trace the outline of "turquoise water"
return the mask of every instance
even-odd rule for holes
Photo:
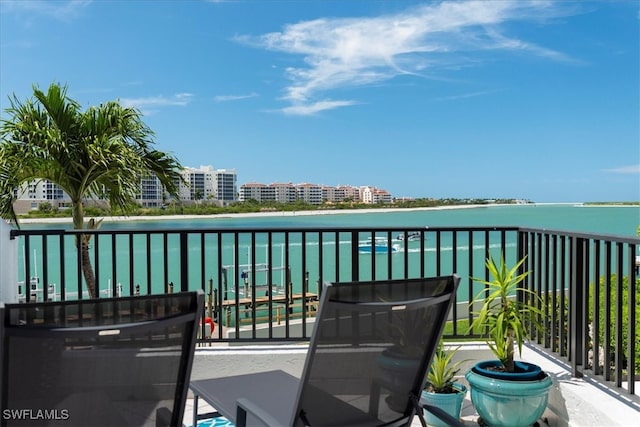
[[[640,207],[611,207],[560,205],[512,205],[462,209],[432,210],[368,213],[355,213],[323,215],[239,218],[228,217],[179,220],[137,221],[104,223],[101,229],[133,229],[221,227],[311,227],[406,226],[522,226],[583,232],[635,236],[636,228],[640,223]]]
[[[106,230],[193,228],[227,227],[231,228],[254,227],[324,227],[389,226],[452,226],[522,226],[582,232],[635,236],[637,226],[640,225],[640,206],[591,206],[551,204],[549,205],[521,205],[497,206],[463,209],[423,210],[413,210],[390,212],[360,213],[342,213],[326,215],[272,216],[250,217],[232,217],[226,216],[192,219],[180,219],[136,220],[120,222],[104,222],[101,229]],[[36,228],[71,228],[70,224],[24,224],[23,228],[31,229]]]
[[[104,222],[102,230],[153,230],[172,229],[318,227],[393,227],[520,226],[633,237],[640,222],[640,207],[590,207],[567,205],[513,205],[465,209],[431,210],[296,216],[266,216],[247,218],[216,217],[195,219],[112,222]],[[162,235],[153,235],[148,248],[144,236],[133,237],[133,281],[129,273],[131,261],[128,251],[119,249],[128,247],[128,236],[116,236],[116,274],[113,280],[111,254],[113,250],[111,236],[104,236],[99,243],[99,284],[104,289],[114,282],[123,284],[125,296],[139,282],[144,287],[147,282],[153,283],[152,293],[163,292],[165,283],[161,279],[167,270],[167,281],[179,282],[180,269],[178,248],[179,244],[178,236],[169,236],[167,261],[165,266]],[[350,280],[351,251],[338,249],[351,243],[349,232],[339,236],[339,245],[334,244],[332,234],[325,239],[323,246],[323,266],[311,260],[306,266],[309,276],[310,292],[316,292],[319,280]],[[206,248],[203,277],[200,250],[200,236],[194,235],[189,237],[189,273],[194,288],[213,278],[217,287],[220,267],[217,263],[217,237],[212,235],[205,238]],[[267,237],[258,235],[253,243],[248,235],[242,234],[239,241],[238,260],[240,264],[251,263],[250,248],[255,248],[255,263],[267,262]],[[302,243],[299,235],[292,235],[288,246],[294,291],[299,291],[306,275],[302,270],[301,249]],[[424,256],[427,260],[428,269],[425,275],[435,275],[435,242],[427,240],[425,253],[421,254],[419,242],[409,242],[408,261],[410,266],[419,265],[419,257]],[[73,242],[69,239],[65,256],[67,291],[77,289],[77,276],[74,272],[77,259]],[[466,235],[461,235],[456,244],[459,251],[472,250],[476,265],[481,265],[485,255],[484,242],[474,239],[473,248],[469,248]],[[442,234],[443,259],[440,266],[442,275],[453,273],[451,257],[453,246],[451,234]],[[48,273],[48,283],[60,283],[60,273],[56,270],[60,257],[56,243],[50,243],[46,253],[53,263]],[[275,267],[283,265],[285,257],[284,235],[273,235],[274,248],[270,264]],[[235,247],[232,237],[222,239],[222,265],[232,265],[235,260]],[[37,261],[31,268],[30,275],[42,275],[42,245],[37,240],[32,246],[30,256]],[[372,255],[360,256],[360,280],[371,279]],[[392,255],[391,267],[393,276],[402,277],[405,258],[403,253]],[[317,235],[309,235],[307,239],[307,259],[316,261],[319,248]],[[386,277],[389,272],[385,255],[375,255],[377,260],[375,270],[376,278]],[[479,275],[463,265],[454,270],[463,277]],[[273,283],[285,284],[284,270],[274,272]],[[19,250],[19,280],[24,280],[23,250]],[[229,270],[229,285],[233,286],[233,280],[239,280],[240,272]],[[341,277],[334,277],[336,252],[338,251]],[[151,280],[147,276],[147,253],[151,254]],[[62,228],[58,223],[36,227],[30,224],[29,228]],[[266,283],[266,276],[256,273],[256,283]],[[462,300],[466,299],[466,291],[462,287],[459,295]],[[499,249],[499,244],[491,244],[494,251]],[[515,242],[508,242],[508,246],[515,246]]]

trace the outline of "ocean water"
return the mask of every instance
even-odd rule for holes
[[[230,229],[292,227],[391,227],[522,226],[547,229],[633,237],[640,222],[640,207],[619,207],[560,205],[510,205],[459,209],[394,211],[390,212],[344,213],[321,215],[302,215],[243,217],[218,216],[214,218],[139,220],[103,223],[102,230],[145,230],[226,228]],[[128,236],[118,236],[116,240],[116,273],[114,278],[111,256],[113,250],[111,236],[104,236],[99,245],[100,268],[99,281],[101,288],[110,288],[112,283],[121,283],[126,295],[132,293],[135,284],[141,283],[144,292],[146,282],[152,283],[152,292],[162,292],[165,284],[164,275],[166,270],[166,282],[179,282],[180,271],[177,235],[168,238],[168,258],[165,266],[162,235],[151,236],[151,246],[147,248],[144,236],[134,237],[133,281],[129,273],[130,257],[128,251],[119,249],[128,247]],[[328,240],[323,245],[323,266],[317,266],[318,246],[311,235],[307,241],[307,257],[309,261],[305,267],[309,275],[310,291],[314,293],[321,280],[350,280],[350,251],[340,251],[335,243]],[[203,278],[199,240],[190,241],[189,274],[195,286],[214,278],[214,286],[218,285],[220,267],[217,263],[217,243],[212,239],[207,244]],[[247,235],[242,235],[239,241],[239,264],[250,263],[250,247],[255,245],[255,263],[269,262],[273,267],[283,266],[285,259],[285,246],[282,236],[274,236],[274,249],[271,260],[266,259],[267,238],[258,236],[252,243]],[[300,260],[302,243],[293,236],[289,242],[288,250],[294,291],[299,291],[305,278]],[[425,255],[420,252],[419,242],[409,242],[408,261],[409,266],[419,265],[419,257],[426,256],[428,260],[426,275],[435,275],[435,243],[427,241]],[[67,274],[65,280],[67,289],[77,289],[76,258],[74,245],[69,243],[64,257]],[[52,243],[47,248],[48,257],[53,261],[47,273],[49,283],[60,283],[59,256],[56,244]],[[456,243],[458,250],[473,250],[474,264],[481,266],[486,255],[482,242],[475,242],[471,249],[464,235]],[[30,276],[42,274],[42,245],[35,241],[32,245],[31,261],[37,260],[30,268]],[[443,235],[443,245],[447,254],[442,257],[441,274],[450,274],[454,269],[449,257],[454,248],[449,236]],[[225,239],[222,246],[223,266],[235,263],[233,239]],[[371,279],[372,255],[362,255],[360,259],[360,280]],[[405,261],[403,253],[392,255],[391,274],[402,274]],[[378,277],[387,277],[389,267],[386,260],[376,262],[374,274]],[[459,265],[454,271],[463,277],[474,276],[480,273]],[[229,288],[241,282],[240,272],[229,270]],[[24,280],[24,253],[20,248],[19,259],[19,280]],[[285,283],[283,268],[274,272],[273,283]],[[147,277],[146,251],[152,253],[151,280]],[[60,224],[30,225],[27,228],[62,228]],[[341,277],[335,277],[336,250],[339,256]],[[351,244],[349,235],[340,236],[339,246]],[[261,278],[255,272],[257,284],[267,282],[265,272]],[[460,298],[465,300],[467,291],[461,286]],[[515,246],[515,242],[508,242],[508,246]]]
[[[640,206],[594,206],[551,204],[515,205],[457,209],[427,210],[413,210],[386,212],[358,213],[342,213],[323,215],[238,217],[225,216],[197,219],[128,221],[124,222],[105,222],[101,229],[132,229],[233,227],[303,227],[412,226],[422,227],[449,226],[521,226],[569,231],[630,236],[635,236],[636,229],[640,224]]]

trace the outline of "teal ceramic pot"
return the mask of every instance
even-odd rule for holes
[[[514,380],[493,378],[482,374],[482,370],[475,365],[465,376],[470,386],[470,394],[473,405],[481,419],[490,427],[524,427],[533,425],[543,414],[548,402],[548,395],[553,383],[552,379],[542,371],[534,379],[526,380],[518,379]],[[497,365],[500,361],[494,361]],[[486,368],[486,364],[482,367]]]
[[[467,389],[462,383],[454,383],[453,387],[459,391],[456,393],[434,393],[423,390],[421,394],[420,404],[427,404],[438,407],[456,419],[460,419],[463,401],[467,391]],[[436,427],[447,427],[448,425],[437,417],[426,410],[423,410],[423,414],[428,425]]]
[[[544,377],[544,374],[539,366],[531,363],[520,361],[514,361],[515,372],[507,372],[491,369],[502,364],[496,360],[490,360],[479,362],[472,368],[475,372],[484,376],[512,381],[517,380],[533,380]]]

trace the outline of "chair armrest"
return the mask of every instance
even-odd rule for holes
[[[266,426],[277,426],[281,424],[281,421],[276,420],[272,415],[267,412],[262,408],[246,398],[239,398],[236,402],[237,407],[236,418],[236,427],[246,427],[247,423],[247,414],[251,414],[257,418]]]
[[[453,417],[438,407],[430,405],[422,405],[424,409],[431,413],[444,422],[448,425],[454,427],[464,427],[464,424],[460,420]]]

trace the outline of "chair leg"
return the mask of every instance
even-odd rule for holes
[[[422,427],[427,427],[426,421],[424,418],[423,412],[421,407],[420,406],[418,398],[415,396],[411,396],[411,400],[414,407],[415,414],[418,418],[420,422]]]
[[[195,427],[197,427],[198,413],[198,407],[199,399],[199,395],[195,394],[194,393],[193,412],[193,422],[192,426]]]

